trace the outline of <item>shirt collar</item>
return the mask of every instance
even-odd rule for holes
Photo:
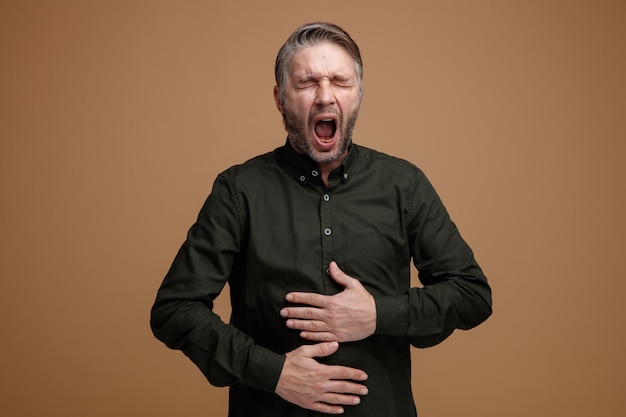
[[[317,164],[308,157],[296,152],[288,140],[287,140],[283,148],[281,153],[291,174],[303,185],[310,182],[321,182],[321,174],[317,168]],[[352,168],[354,167],[357,153],[355,145],[351,145],[348,154],[342,164],[331,172],[329,176],[329,180],[331,184],[339,182],[344,183],[348,182],[350,178]]]

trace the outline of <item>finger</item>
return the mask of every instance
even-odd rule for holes
[[[286,326],[291,329],[298,330],[308,331],[313,332],[325,332],[330,330],[328,326],[325,322],[317,320],[308,320],[288,319],[286,322]]]
[[[330,366],[329,375],[330,379],[337,380],[345,380],[360,381],[364,381],[368,379],[368,375],[363,371],[359,369],[343,366],[336,365]],[[364,387],[362,385],[354,383],[354,385],[359,385],[360,387]],[[359,393],[358,391],[352,393]]]
[[[329,332],[310,332],[304,331],[300,333],[300,337],[306,340],[319,342],[340,341],[339,337],[333,333]]]
[[[331,342],[324,342],[313,345],[304,345],[298,348],[301,352],[303,356],[310,358],[323,357],[329,356],[336,352],[339,346],[338,342],[333,341]]]
[[[317,402],[305,407],[311,410],[327,414],[344,414],[344,408],[340,406],[327,404],[323,402]]]
[[[320,308],[300,307],[286,307],[280,310],[280,315],[285,318],[293,318],[309,320],[318,320],[323,318],[323,313]]]
[[[368,387],[360,383],[353,382],[346,380],[334,380],[330,382],[328,392],[337,394],[338,393],[346,395],[351,397],[364,395],[368,395]],[[341,403],[346,405],[349,403]]]
[[[349,395],[340,393],[330,392],[323,395],[321,399],[325,403],[335,405],[358,405],[361,401],[360,397],[356,395]]]
[[[285,296],[287,301],[292,303],[303,304],[318,307],[324,307],[325,303],[325,296],[319,294],[313,293],[291,292]]]

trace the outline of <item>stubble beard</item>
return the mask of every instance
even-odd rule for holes
[[[338,145],[332,152],[320,152],[315,149],[312,143],[313,139],[309,140],[308,135],[312,130],[311,124],[315,114],[311,114],[308,121],[306,121],[298,117],[285,106],[283,118],[286,130],[288,134],[288,139],[293,148],[298,152],[307,155],[310,159],[319,164],[327,164],[335,161],[345,154],[352,143],[352,136],[355,124],[358,117],[359,108],[354,110],[343,123],[344,119],[339,115],[338,122],[337,131],[335,135],[340,134],[340,139]]]

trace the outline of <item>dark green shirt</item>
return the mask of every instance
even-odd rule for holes
[[[326,271],[333,259],[346,274],[359,279],[376,300],[377,332],[365,340],[341,344],[336,353],[320,362],[350,366],[366,371],[369,392],[358,406],[345,407],[347,416],[411,417],[416,415],[411,389],[410,345],[425,347],[437,344],[457,329],[470,329],[491,315],[491,292],[484,275],[430,183],[418,168],[403,160],[353,144],[343,165],[332,172],[326,188],[314,163],[296,153],[289,144],[221,173],[163,282],[152,310],[151,325],[155,335],[171,348],[182,350],[215,386],[230,386],[230,416],[296,417],[318,415],[282,400],[274,391],[284,362],[284,354],[307,342],[300,338],[297,331],[288,329],[278,311],[287,304],[284,297],[290,290],[334,294],[341,290]],[[229,325],[212,311],[213,302],[228,281],[230,287],[232,314]],[[423,288],[410,288],[410,261],[416,265]]]

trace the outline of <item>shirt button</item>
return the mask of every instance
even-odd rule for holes
[[[328,202],[330,198],[328,194],[324,194],[323,196],[323,200],[327,202]]]
[[[314,170],[311,172],[311,174],[312,176],[317,177],[319,175],[318,171]]]
[[[332,232],[330,228],[326,228],[324,231],[324,233],[326,236],[330,236]]]
[[[307,178],[303,175],[299,177],[299,180],[302,182],[304,182],[306,179]]]
[[[348,173],[344,173],[343,175],[344,179],[347,179],[348,177]]]

